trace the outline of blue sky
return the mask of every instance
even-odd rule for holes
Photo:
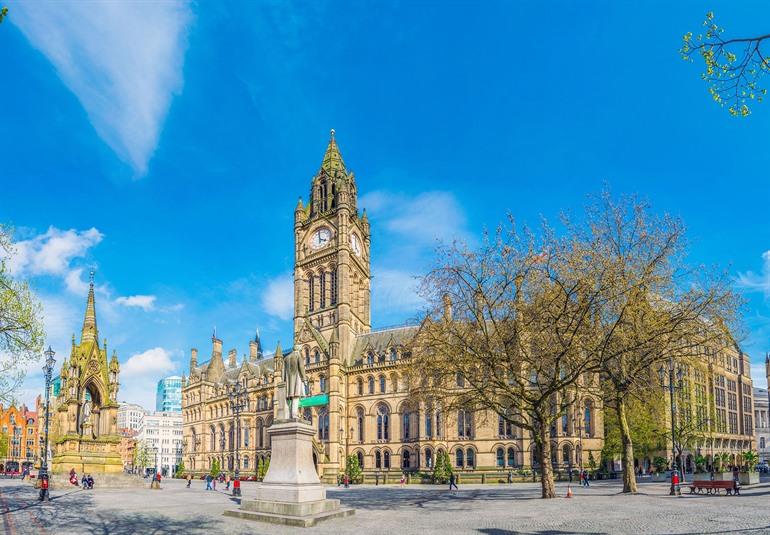
[[[710,101],[697,66],[683,62],[677,53],[683,33],[696,30],[710,8],[729,34],[765,34],[770,28],[770,5],[765,2],[433,2],[261,2],[124,4],[120,3],[9,2],[9,18],[0,28],[0,148],[0,221],[15,225],[19,251],[13,268],[31,281],[44,302],[49,339],[61,359],[68,353],[70,333],[80,330],[90,267],[96,267],[98,327],[123,362],[120,398],[151,406],[158,377],[186,371],[190,346],[208,355],[214,325],[226,348],[244,352],[257,327],[267,348],[291,344],[291,272],[293,260],[293,209],[319,165],[332,127],[347,163],[356,173],[363,204],[369,208],[373,234],[373,319],[377,327],[414,317],[421,304],[412,292],[413,278],[429,265],[435,240],[458,236],[472,240],[511,212],[520,221],[536,223],[541,215],[553,219],[562,210],[577,211],[607,184],[614,193],[639,193],[657,210],[683,217],[692,241],[691,261],[728,268],[750,302],[745,311],[747,335],[742,344],[755,363],[756,384],[764,384],[762,357],[770,348],[770,103],[759,105],[748,119],[734,119]],[[18,397],[30,403],[42,382],[35,366]]]

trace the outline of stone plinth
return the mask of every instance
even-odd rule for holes
[[[269,468],[262,483],[257,487],[255,499],[243,499],[239,509],[225,511],[224,515],[272,523],[304,527],[309,527],[321,520],[354,514],[354,509],[341,507],[339,500],[326,499],[326,489],[321,484],[312,460],[312,441],[316,430],[305,421],[298,419],[277,420],[267,431],[271,441],[271,455]]]

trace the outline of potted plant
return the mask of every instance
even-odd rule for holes
[[[728,465],[731,459],[730,455],[726,452],[725,452],[715,454],[714,459],[714,468],[713,479],[719,481],[730,481],[734,478],[732,471],[728,470]]]
[[[743,465],[739,477],[740,485],[750,485],[759,483],[759,474],[756,470],[756,466],[759,461],[759,455],[755,452],[750,450],[742,453]]]
[[[667,460],[660,456],[655,456],[652,462],[655,472],[653,479],[655,481],[659,481],[666,480],[665,472],[667,465]]]

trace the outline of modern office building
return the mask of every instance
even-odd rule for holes
[[[126,434],[122,430],[130,430],[138,433],[142,425],[142,421],[147,411],[139,405],[121,402],[118,410],[117,421],[117,428],[122,435]]]
[[[156,411],[161,412],[181,412],[181,402],[182,378],[179,376],[172,376],[160,380],[157,385],[156,400]]]
[[[151,469],[157,467],[164,477],[174,475],[178,466],[182,462],[183,444],[183,422],[181,412],[170,411],[172,412],[151,412],[144,415],[139,433],[136,438],[138,443],[147,450],[147,467]]]

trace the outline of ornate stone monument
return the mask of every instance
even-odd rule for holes
[[[282,382],[277,385],[276,418],[272,426],[267,430],[272,446],[270,465],[262,483],[257,487],[255,499],[243,499],[239,509],[225,511],[225,515],[286,525],[309,527],[321,520],[354,514],[353,508],[341,507],[339,500],[326,498],[326,489],[321,484],[312,460],[312,446],[315,430],[308,422],[299,417],[299,401],[305,394],[305,372],[303,358],[295,351],[282,360]]]
[[[114,351],[108,363],[106,339],[100,346],[96,321],[93,275],[92,273],[80,343],[76,345],[74,333],[70,357],[63,362],[61,373],[62,384],[55,414],[52,414],[53,448],[52,472],[59,475],[66,474],[73,468],[80,476],[84,473],[91,473],[103,487],[108,479],[105,474],[122,475],[123,467],[119,451],[120,437],[117,430],[117,401],[119,366],[117,355]]]

